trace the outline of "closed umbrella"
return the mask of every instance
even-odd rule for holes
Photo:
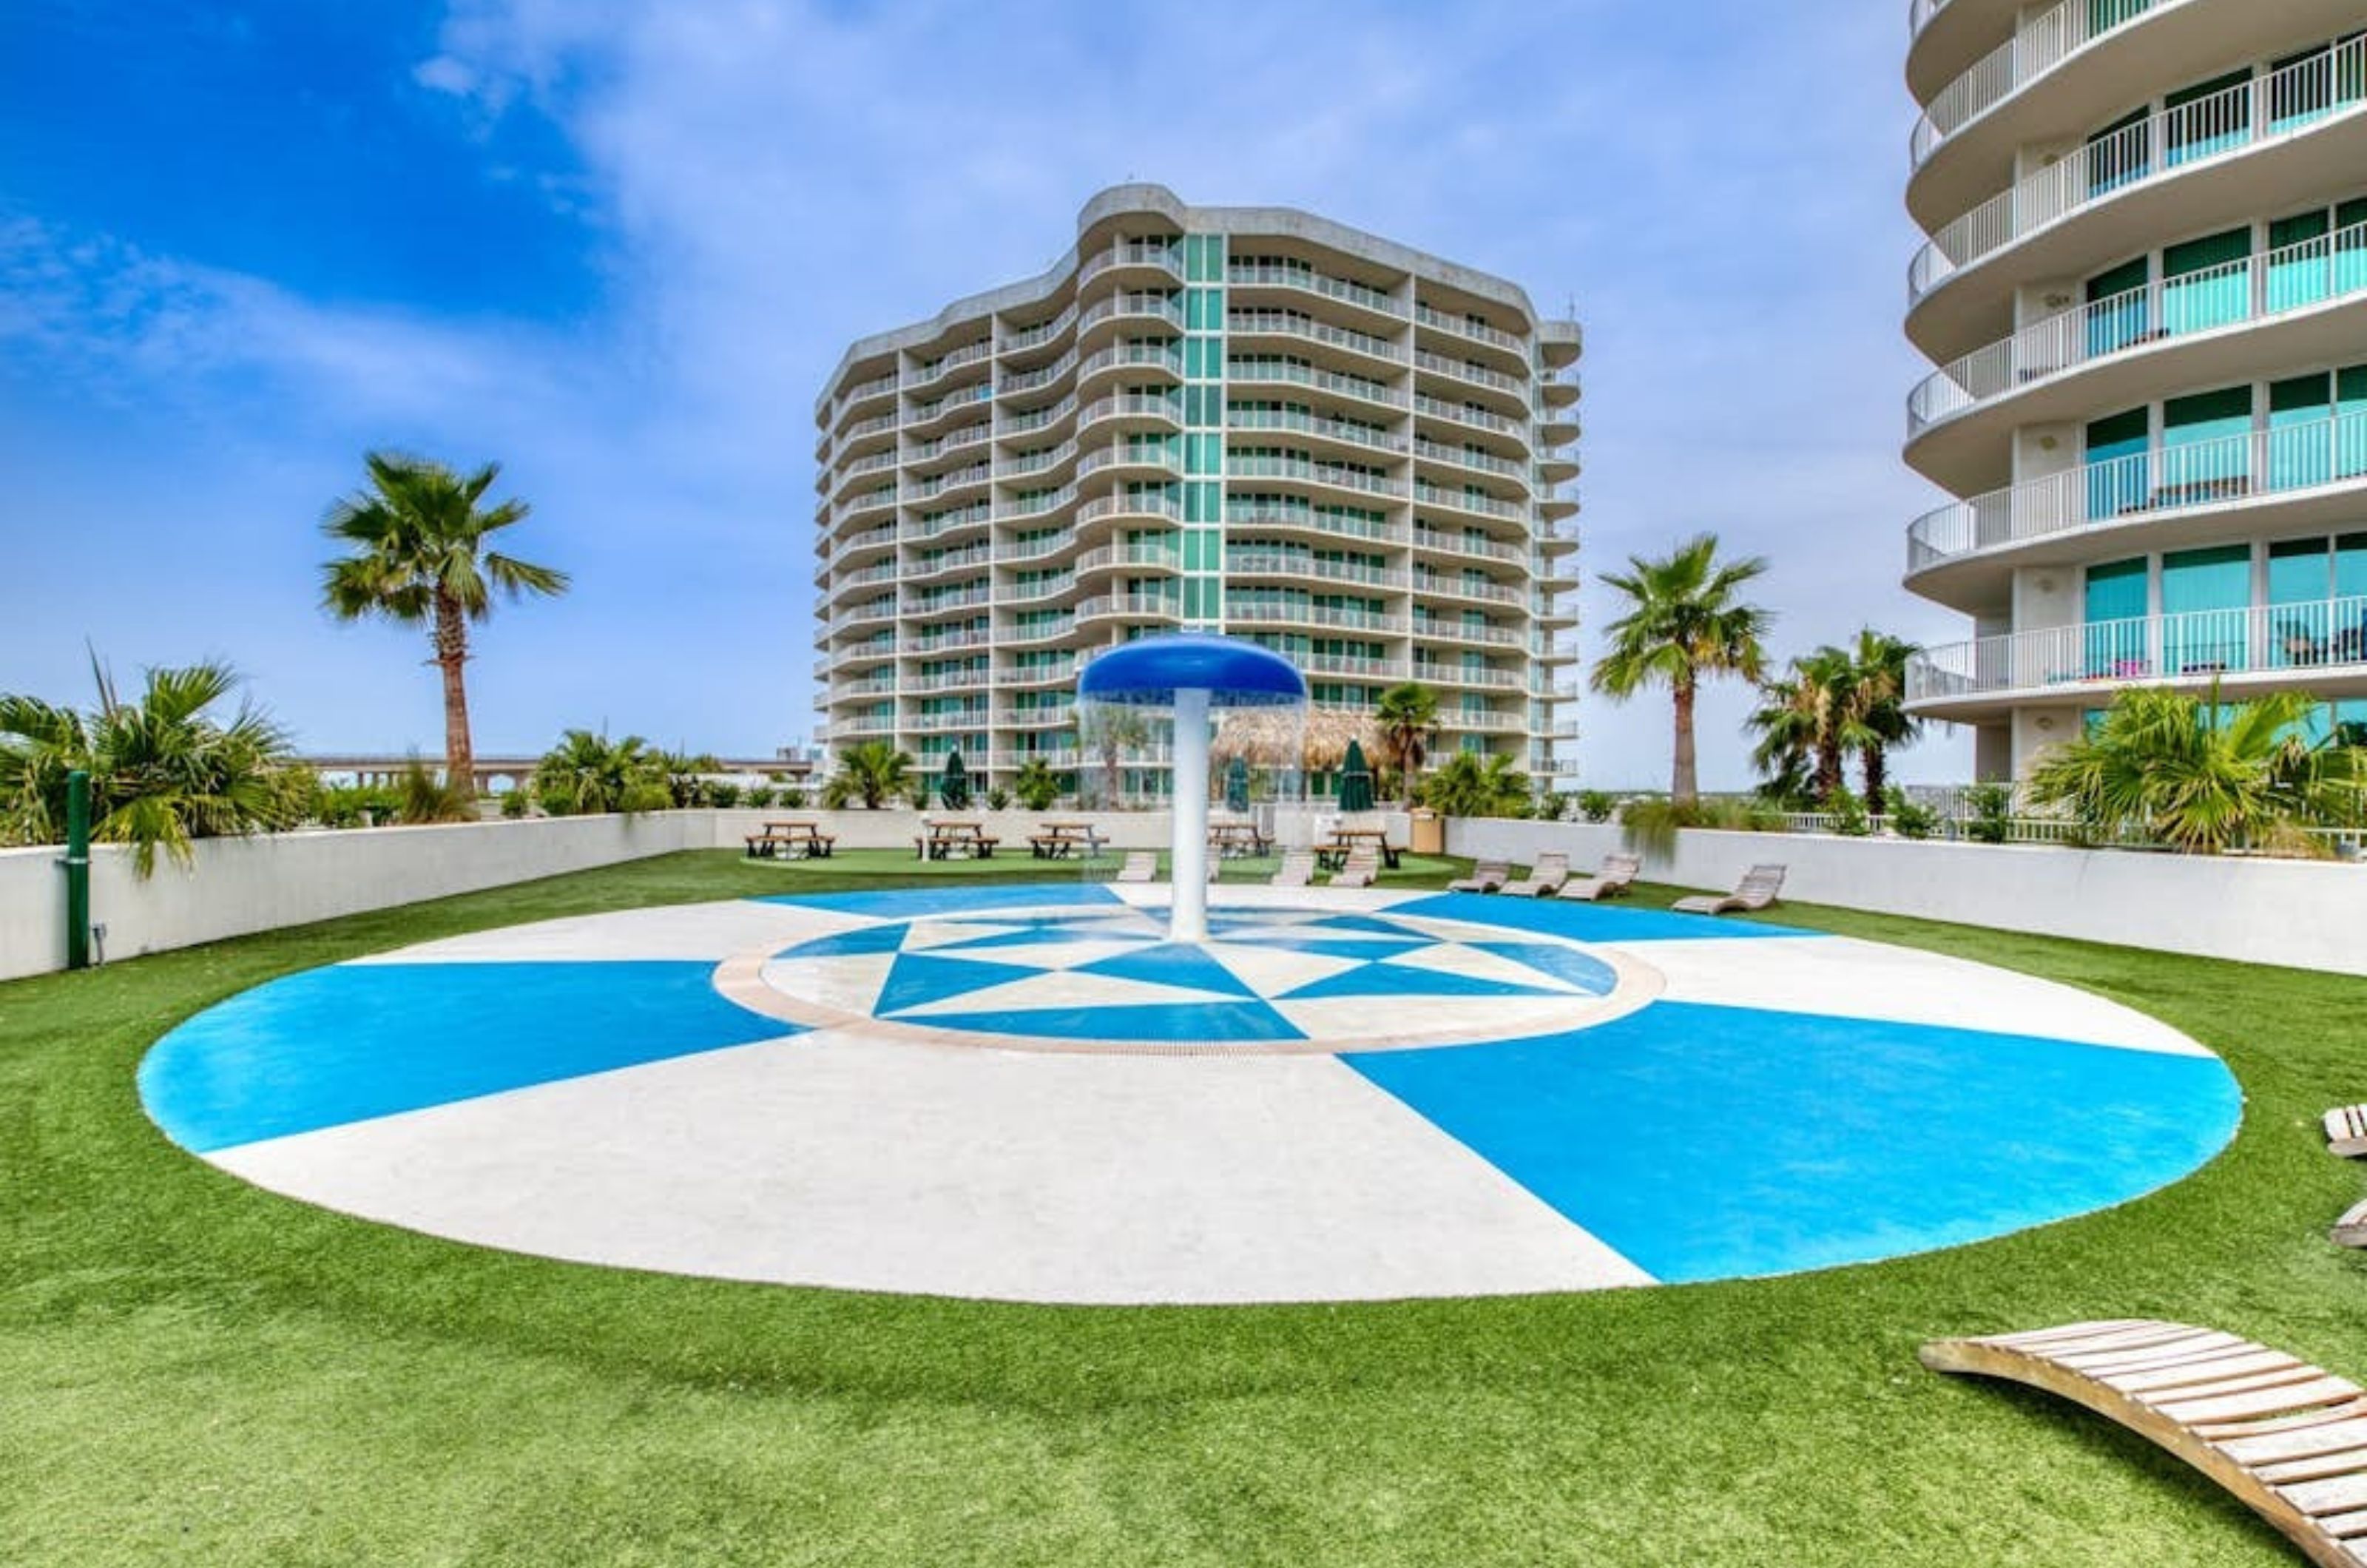
[[[1360,812],[1373,809],[1375,795],[1373,776],[1359,740],[1351,739],[1342,764],[1339,798],[1340,808],[1344,812]]]
[[[1224,801],[1228,810],[1238,814],[1247,812],[1250,805],[1250,774],[1245,758],[1235,756],[1226,769],[1224,786]]]
[[[971,784],[957,749],[949,752],[940,781],[939,794],[946,809],[958,811],[967,809],[970,801]]]

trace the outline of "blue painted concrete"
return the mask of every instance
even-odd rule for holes
[[[176,1143],[200,1154],[266,1138],[292,1134],[524,1087],[803,1032],[727,1002],[711,988],[712,964],[665,962],[346,964],[290,976],[243,993],[188,1021],[161,1040],[140,1066],[139,1089],[149,1113]]]
[[[1817,937],[1825,933],[1784,926],[1597,903],[1446,893],[1392,906],[1389,913],[1463,919],[1586,942]]]
[[[1104,975],[1242,998],[1254,998],[1256,994],[1197,944],[1161,942],[1076,966],[1073,973]]]
[[[1246,999],[1228,1002],[1059,1008],[954,1015],[927,1015],[913,1021],[934,1027],[1082,1041],[1254,1042],[1302,1040],[1306,1036],[1261,1000]]]
[[[2234,1135],[2241,1112],[2238,1086],[2217,1058],[2173,1055],[1910,1024],[1667,1002],[1579,1033],[1503,1044],[1349,1055],[1342,1059],[1657,1278],[1675,1282],[1793,1271],[1864,1261],[1979,1239],[2116,1203],[2173,1181],[2205,1162]]]

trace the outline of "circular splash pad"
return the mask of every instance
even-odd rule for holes
[[[1033,885],[789,897],[631,911],[488,931],[293,976],[235,997],[165,1036],[140,1072],[147,1109],[175,1142],[262,1186],[338,1210],[448,1237],[561,1258],[743,1280],[1045,1302],[1209,1303],[1462,1295],[1630,1286],[1800,1271],[1970,1242],[2124,1201],[2191,1172],[2234,1135],[2241,1098],[2223,1063],[2176,1031],[2085,992],[1937,954],[1772,927],[1477,896],[1215,888],[1206,943],[1166,942],[1165,889]]]

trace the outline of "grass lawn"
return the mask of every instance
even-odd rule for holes
[[[2327,1103],[2367,1097],[2367,983],[1788,905],[1784,919],[1994,962],[2094,989],[2166,1019],[2224,1054],[2249,1096],[2238,1143],[2193,1179],[2124,1209],[1957,1251],[1795,1279],[1589,1295],[1373,1305],[1212,1310],[1031,1308],[700,1282],[509,1257],[337,1217],[254,1190],[171,1148],[140,1113],[131,1074],[145,1047],[179,1019],[273,975],[464,930],[638,905],[968,873],[1074,880],[1077,870],[1015,859],[947,872],[893,856],[777,867],[690,853],[0,987],[0,1562],[36,1563],[1748,1564],[2278,1564],[2298,1561],[2272,1532],[2148,1445],[2042,1396],[1928,1375],[1912,1358],[1921,1337],[2105,1315],[2165,1315],[2217,1325],[2367,1375],[2367,1264],[2323,1240],[2362,1178],[2323,1151],[2315,1119]],[[1728,1158],[1711,1135],[1670,1159]],[[1446,862],[1402,874],[1440,882]]]

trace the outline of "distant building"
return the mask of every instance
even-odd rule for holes
[[[1392,682],[1419,679],[1441,693],[1444,750],[1502,751],[1541,779],[1575,767],[1555,752],[1574,661],[1575,515],[1578,324],[1542,320],[1516,286],[1293,209],[1189,208],[1159,186],[1104,190],[1082,209],[1074,250],[1043,276],[955,302],[928,321],[854,343],[817,402],[817,697],[827,747],[889,739],[934,770],[951,748],[1000,782],[1034,757],[1065,772],[1085,765],[1074,728],[1075,673],[1098,649],[1163,629],[1216,628],[1283,650],[1303,668],[1318,705],[1363,709]],[[1129,760],[1125,790],[1153,798],[1169,790],[1164,757],[1147,748]]]
[[[2327,699],[2316,727],[2367,722],[2367,28],[2362,0],[1915,0],[1908,80],[1925,114],[1914,135],[1908,206],[1931,237],[1910,269],[1908,336],[1940,368],[1910,395],[1907,461],[1956,499],[1909,526],[1907,585],[1974,618],[1975,639],[1932,649],[1914,668],[1909,696],[1918,714],[1975,725],[1982,775],[2014,776],[2134,684],[2168,684],[2234,697],[2299,687]]]

